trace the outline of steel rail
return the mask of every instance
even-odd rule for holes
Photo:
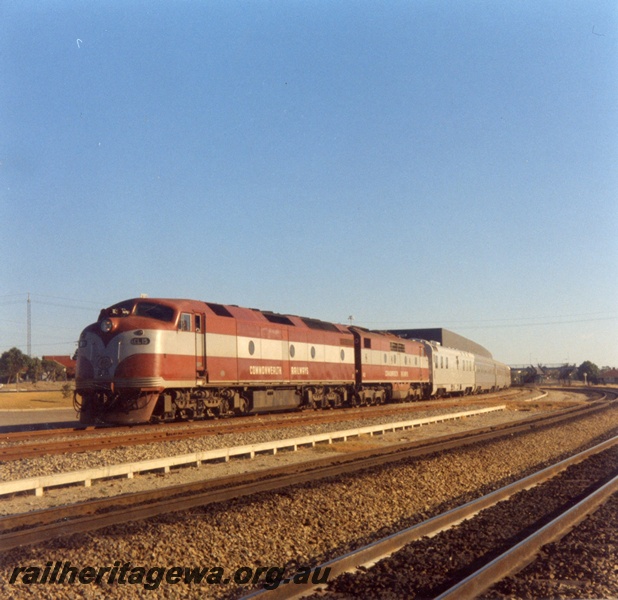
[[[12,460],[25,457],[23,452],[32,452],[33,456],[41,455],[43,442],[54,453],[60,451],[62,447],[58,444],[58,450],[52,447],[55,442],[46,442],[46,438],[70,438],[61,442],[65,448],[69,445],[77,452],[85,443],[77,440],[86,437],[95,440],[100,440],[101,449],[138,443],[149,443],[208,435],[217,435],[255,429],[260,426],[277,427],[286,427],[293,426],[297,423],[304,425],[306,421],[327,422],[336,422],[344,420],[357,411],[364,416],[369,416],[375,412],[402,412],[446,407],[464,402],[462,398],[453,398],[420,402],[412,402],[359,408],[345,407],[332,416],[322,411],[322,417],[307,416],[314,414],[303,411],[281,414],[271,413],[235,418],[232,423],[226,419],[219,419],[177,423],[128,425],[120,427],[109,425],[79,427],[59,429],[42,429],[15,431],[0,433],[0,442],[10,443],[26,441],[32,443],[15,446],[0,446],[0,460]],[[499,398],[490,398],[486,396],[480,396],[473,398],[481,403],[499,401],[505,396],[513,401],[519,401],[515,397],[522,392],[511,389],[501,393]],[[259,426],[251,422],[257,417],[267,419],[267,423],[261,422]],[[13,447],[16,451],[13,457],[10,451]],[[100,437],[112,435],[109,439]],[[30,450],[28,446],[33,446],[34,450]],[[33,438],[38,441],[32,444]],[[22,451],[21,456],[16,453]]]
[[[206,424],[187,429],[173,429],[168,424],[158,431],[142,431],[105,437],[93,436],[90,430],[87,438],[77,437],[73,439],[51,442],[40,441],[29,444],[6,446],[0,446],[0,460],[5,462],[48,455],[76,452],[95,451],[120,447],[216,435],[240,433],[264,429],[282,429],[291,427],[344,421],[349,418],[349,413],[342,412],[335,416],[303,417],[295,419],[286,419],[276,418],[267,422],[253,423],[248,422],[220,425],[216,427]],[[399,406],[395,409],[390,409],[388,414],[413,410],[419,405],[403,407]],[[361,417],[371,418],[377,409],[360,413]],[[431,408],[443,408],[442,404],[431,404]],[[384,407],[380,407],[380,416],[384,416]],[[85,434],[85,430],[78,430],[78,434]]]
[[[560,515],[543,527],[518,544],[439,596],[435,600],[471,600],[488,589],[495,583],[512,574],[519,571],[533,560],[543,546],[559,539],[569,530],[577,525],[589,514],[595,511],[612,495],[618,490],[618,475],[604,485],[593,492],[577,504]]]
[[[153,443],[228,433],[237,433],[264,428],[284,428],[299,425],[345,421],[350,418],[351,411],[358,411],[359,418],[372,418],[375,414],[394,413],[449,407],[462,402],[461,397],[451,400],[432,401],[420,403],[416,402],[375,407],[351,408],[347,406],[331,415],[322,411],[318,411],[319,417],[303,411],[304,416],[287,413],[285,417],[271,413],[266,415],[252,415],[235,419],[230,423],[227,419],[205,420],[193,423],[188,422],[157,425],[134,425],[121,427],[107,426],[92,426],[67,429],[51,429],[0,433],[0,442],[10,443],[27,441],[16,445],[8,445],[0,446],[0,461],[5,461],[36,457],[46,455],[106,449],[122,446]],[[499,398],[478,397],[478,402],[498,402]],[[253,422],[256,416],[266,417],[268,421]],[[47,442],[47,438],[68,438],[64,440]],[[515,395],[509,389],[509,396]]]
[[[382,448],[373,448],[348,455],[307,461],[304,465],[295,465],[260,471],[264,477],[272,477],[278,474],[323,467],[325,465],[350,463],[380,455],[387,455],[382,458],[384,462],[397,453],[403,453],[395,459],[399,460],[452,448],[460,444],[472,443],[534,428],[545,426],[607,408],[607,406],[596,404],[569,408],[546,415],[535,416],[515,422],[505,423],[488,427],[483,427],[463,432],[441,436],[427,440],[395,444]],[[205,484],[201,482],[165,488],[162,492],[153,491],[124,495],[140,501],[150,501],[156,498],[158,494],[168,496],[170,491],[178,489],[178,493],[188,493],[194,491]],[[2,524],[7,520],[24,518],[29,521],[29,516],[60,509],[49,509],[41,511],[34,511],[11,517],[0,518],[0,531],[7,528]],[[227,482],[228,478],[210,480],[210,489],[219,481]],[[231,478],[248,479],[252,477],[245,474]],[[74,505],[75,507],[97,501],[91,501]]]
[[[618,435],[606,441],[477,499],[441,514],[322,564],[312,571],[324,572],[326,568],[330,569],[329,579],[333,580],[344,572],[356,570],[359,566],[373,563],[394,553],[408,544],[426,536],[430,536],[449,528],[485,509],[494,505],[525,489],[544,483],[569,467],[585,460],[618,444]],[[511,572],[520,569],[536,551],[534,545],[526,539],[514,548],[518,553],[512,558],[504,555],[493,561],[478,572],[484,579],[472,580],[475,574],[441,595],[440,600],[472,599]],[[272,590],[256,590],[244,596],[242,600],[257,598],[261,600],[288,600],[301,597],[313,592],[320,586],[309,582],[285,586],[281,586]],[[599,495],[594,506],[598,506],[616,488],[618,476],[612,481],[598,489]],[[574,523],[572,518],[562,528],[555,524],[559,517],[528,538],[529,539],[546,530],[553,535],[556,530],[563,531]],[[581,502],[582,508],[576,511],[577,506],[567,512],[583,518],[590,509],[588,504],[584,504],[590,497]],[[542,545],[550,541],[549,533],[540,537]],[[518,548],[525,544],[525,553]],[[491,567],[488,575],[483,572]],[[493,563],[500,563],[500,569]],[[506,572],[504,565],[511,571]],[[469,580],[466,586],[459,588]]]
[[[45,541],[70,534],[94,530],[122,523],[150,518],[159,515],[193,508],[327,478],[360,471],[421,456],[492,440],[549,426],[562,421],[586,416],[610,406],[594,404],[564,413],[547,416],[534,422],[530,419],[505,426],[483,428],[450,436],[443,436],[429,441],[406,443],[367,450],[349,455],[316,460],[294,465],[189,484],[168,487],[152,491],[128,494],[102,500],[84,502],[73,505],[14,515],[0,518],[0,547],[0,551]],[[33,524],[30,529],[15,529]]]

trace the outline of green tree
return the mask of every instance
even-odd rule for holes
[[[59,379],[64,379],[65,370],[63,366],[52,360],[43,359],[42,363],[42,367],[47,381],[51,381],[55,382]]]
[[[598,366],[590,361],[585,361],[578,367],[577,374],[578,379],[584,381],[595,384],[598,383],[599,379],[600,372]]]
[[[36,358],[28,358],[27,377],[32,381],[35,386],[40,379],[43,372],[43,368],[41,359],[34,357]]]
[[[20,374],[28,368],[30,360],[28,356],[23,354],[18,348],[14,347],[0,355],[0,376],[7,377],[7,383],[10,383],[13,378],[17,383]]]

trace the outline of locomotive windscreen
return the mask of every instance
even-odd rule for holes
[[[175,315],[175,311],[173,308],[163,305],[150,302],[138,302],[136,307],[135,314],[137,316],[147,317],[167,322],[173,321]]]

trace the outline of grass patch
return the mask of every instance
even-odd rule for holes
[[[26,391],[22,392],[12,391],[0,391],[0,410],[11,409],[55,408],[71,408],[73,405],[72,393],[69,398],[64,398],[62,392],[58,391]]]

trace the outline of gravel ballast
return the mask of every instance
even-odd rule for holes
[[[539,557],[515,576],[509,577],[498,583],[482,596],[483,600],[495,598],[546,598],[579,600],[583,598],[618,598],[618,561],[616,543],[616,533],[618,529],[618,496],[613,495],[607,502],[559,541],[543,547]]]
[[[406,546],[367,570],[344,574],[330,584],[327,598],[358,597],[377,599],[386,597],[401,598],[435,598],[516,544],[566,510],[589,493],[616,475],[618,467],[618,445],[613,447],[570,467],[550,480],[532,488],[521,491],[455,526],[430,537],[424,537]],[[527,586],[520,580],[516,597],[553,597],[553,595],[537,595],[533,592],[538,586]],[[601,585],[593,588],[586,581],[585,592],[608,588]],[[571,573],[583,571],[574,560]],[[508,590],[513,593],[513,586]]]
[[[227,463],[207,463],[200,468],[190,467],[176,468],[164,476],[160,473],[138,473],[134,479],[119,478],[94,481],[92,487],[78,486],[45,489],[44,496],[35,498],[33,493],[0,497],[0,515],[13,514],[89,499],[186,483],[312,460],[326,452],[350,451],[356,447],[362,448],[411,440],[419,440],[520,420],[530,416],[530,412],[510,409],[466,418],[431,424],[405,431],[399,431],[381,436],[367,437],[345,445],[337,443],[329,447],[322,445],[314,449],[300,448],[297,452],[279,451],[276,455],[260,454],[254,460],[234,459]],[[394,422],[390,419],[352,420],[343,422],[273,430],[265,430],[205,437],[89,452],[73,453],[12,461],[0,464],[0,480],[12,480],[86,469],[214,449],[355,428],[367,425]],[[405,416],[398,415],[397,421],[429,417],[462,411],[462,406],[449,410],[415,412]],[[474,410],[473,405],[464,410]]]
[[[298,566],[316,564],[425,519],[539,469],[548,464],[609,437],[618,429],[618,409],[612,408],[602,414],[577,420],[566,425],[418,459],[333,480],[321,481],[271,493],[140,522],[117,526],[48,543],[41,547],[10,551],[0,561],[0,592],[6,597],[68,598],[77,596],[122,598],[145,593],[142,585],[126,586],[115,584],[12,585],[7,582],[15,566],[43,566],[49,561],[67,561],[76,566],[112,567],[116,561],[146,568],[182,566],[222,567],[228,574],[241,567],[278,566],[293,570]],[[234,584],[188,586],[183,582],[174,584],[162,582],[157,591],[157,597],[222,597],[229,594],[237,595]]]

